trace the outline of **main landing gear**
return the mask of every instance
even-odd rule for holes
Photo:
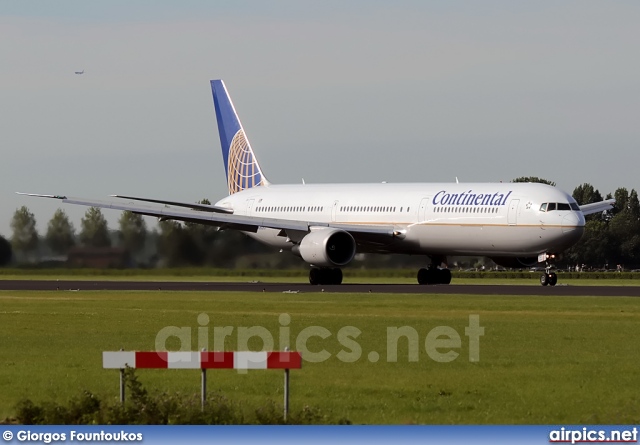
[[[424,284],[428,285],[437,284],[450,284],[451,280],[451,273],[449,269],[441,269],[429,267],[430,268],[421,268],[418,272],[417,278],[419,284]]]
[[[315,285],[338,285],[342,283],[343,276],[341,268],[321,268],[313,267],[310,271],[309,276],[309,280],[310,284]]]
[[[418,272],[417,279],[419,284],[433,285],[434,284],[450,284],[451,280],[451,271],[446,266],[446,258],[442,257],[432,257],[432,262],[428,268],[421,268]],[[445,263],[445,268],[439,268],[438,265]]]
[[[552,266],[551,262],[555,259],[556,255],[552,254],[544,254],[543,256],[545,259],[545,272],[540,278],[540,282],[542,286],[555,286],[557,283],[557,274],[551,271]]]

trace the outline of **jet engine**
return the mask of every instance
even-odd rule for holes
[[[339,267],[347,264],[354,258],[356,251],[356,244],[354,239],[348,232],[338,229],[328,229],[316,230],[312,231],[303,238],[299,245],[292,248],[293,252],[298,254],[307,262],[319,267]]]

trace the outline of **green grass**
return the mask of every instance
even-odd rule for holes
[[[214,327],[233,326],[235,331],[225,341],[226,350],[236,350],[238,327],[265,326],[275,339],[275,349],[279,349],[280,313],[291,315],[290,334],[293,344],[298,333],[309,326],[321,326],[333,333],[328,339],[312,338],[308,343],[309,351],[327,350],[332,358],[320,363],[305,362],[302,370],[291,370],[291,401],[293,411],[308,405],[355,423],[638,423],[640,419],[640,386],[638,382],[638,349],[640,345],[640,298],[476,296],[465,295],[283,294],[186,292],[0,292],[0,419],[13,414],[13,406],[21,399],[63,402],[86,389],[106,397],[118,398],[118,371],[101,369],[101,350],[153,350],[157,333],[166,325],[192,328],[191,350],[198,348],[198,314],[209,315],[208,332],[209,349],[214,349]],[[209,390],[221,392],[246,406],[262,405],[269,399],[282,401],[282,371],[250,371],[245,375],[231,370],[209,371]],[[196,370],[138,370],[139,379],[148,389],[192,394],[199,391],[200,373]],[[449,326],[458,332],[463,342],[457,359],[447,364],[432,361],[423,348],[428,331],[438,326]],[[413,327],[420,337],[419,361],[410,363],[406,339],[399,340],[398,362],[387,362],[387,327]],[[350,325],[362,331],[356,340],[362,350],[361,358],[350,364],[337,359],[339,351],[352,352],[337,340],[339,330]],[[468,361],[469,342],[464,333],[471,314],[478,314],[486,335],[480,338],[480,362]],[[380,353],[380,361],[371,364],[367,357],[372,350]],[[262,342],[254,337],[248,346],[259,350]],[[175,338],[167,344],[174,349],[180,345]]]

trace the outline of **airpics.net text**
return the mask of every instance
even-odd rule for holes
[[[341,349],[334,354],[325,349],[322,342],[330,340],[334,333],[325,327],[316,325],[306,327],[298,331],[293,340],[290,326],[292,317],[286,313],[279,314],[278,323],[277,345],[272,332],[264,326],[210,326],[210,316],[201,312],[197,318],[198,325],[195,329],[191,327],[166,326],[159,330],[155,339],[155,351],[175,350],[182,351],[192,351],[195,345],[199,351],[224,351],[235,335],[235,349],[239,351],[269,351],[290,349],[300,352],[304,361],[315,363],[327,361],[333,357],[342,362],[352,363],[362,359],[363,349],[358,340],[364,332],[355,326],[344,326],[335,331],[335,337]],[[448,326],[436,326],[425,333],[422,342],[420,333],[415,327],[405,326],[386,326],[386,362],[397,362],[405,359],[399,355],[400,344],[406,353],[406,361],[419,362],[422,349],[429,359],[439,363],[451,362],[459,358],[463,350],[462,336],[455,328]],[[479,314],[469,314],[468,325],[464,329],[464,336],[468,337],[468,361],[477,363],[480,359],[480,337],[484,335],[485,329],[480,323]],[[376,351],[369,351],[366,358],[373,363],[380,360],[380,354]],[[261,344],[260,348],[256,349],[256,344]]]

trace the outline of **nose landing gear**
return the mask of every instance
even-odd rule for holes
[[[557,283],[557,274],[554,272],[545,272],[540,278],[540,282],[542,286],[548,286],[546,285],[555,286]]]
[[[545,272],[540,278],[540,282],[542,286],[555,286],[557,283],[557,274],[551,271],[552,267],[552,261],[556,258],[556,254],[541,254],[538,259],[545,262]]]

